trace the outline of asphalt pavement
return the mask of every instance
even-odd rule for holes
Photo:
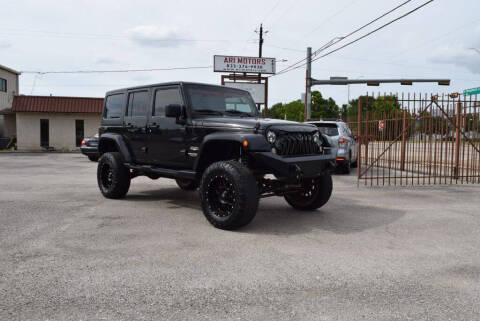
[[[418,187],[357,187],[355,175],[334,177],[334,190],[330,203],[312,214],[294,210],[280,197],[262,199],[257,216],[249,226],[234,232],[215,229],[203,217],[197,192],[183,192],[172,181],[164,179],[135,178],[125,200],[109,200],[102,197],[96,183],[96,164],[79,154],[46,154],[0,153],[0,320],[336,320],[480,320],[480,185]]]

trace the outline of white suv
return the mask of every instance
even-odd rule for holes
[[[342,121],[311,121],[307,123],[315,124],[319,129],[328,139],[332,147],[337,147],[337,158],[336,156],[337,167],[342,173],[349,174],[351,168],[355,168],[357,165],[357,143],[356,139],[348,125]]]

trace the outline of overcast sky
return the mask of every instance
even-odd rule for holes
[[[254,56],[258,54],[258,36],[254,31],[262,21],[267,32],[265,36],[264,56],[289,61],[277,63],[277,70],[304,57],[307,45],[317,49],[334,37],[342,36],[399,4],[405,0],[305,0],[225,1],[217,0],[187,1],[139,0],[133,1],[111,0],[41,0],[0,0],[2,15],[0,22],[0,64],[22,71],[95,70],[161,68],[199,66],[211,66],[214,54]],[[395,92],[454,92],[480,85],[480,0],[436,0],[426,7],[361,41],[314,63],[312,77],[319,79],[334,76],[347,76],[351,78],[384,78],[395,77],[425,78],[438,77],[452,79],[452,86],[420,85],[409,87],[385,84],[380,87],[351,86],[350,95],[355,97],[368,91]],[[102,97],[107,90],[135,85],[178,80],[203,82],[219,84],[221,73],[213,73],[213,68],[204,69],[106,74],[71,74],[34,76],[26,73],[20,77],[20,94]],[[269,105],[299,98],[305,83],[305,68],[270,78]],[[339,104],[347,102],[347,87],[313,87],[327,96],[332,96]],[[388,16],[367,30],[371,30],[427,1],[413,0],[399,11]]]

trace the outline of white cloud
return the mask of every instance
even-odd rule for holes
[[[431,61],[437,63],[451,64],[465,68],[473,73],[480,74],[480,26],[478,26],[471,41],[466,41],[465,43],[461,43],[446,45],[437,48],[432,54],[430,58]]]
[[[95,64],[104,65],[110,65],[115,63],[117,61],[113,58],[108,56],[97,56],[94,58],[94,62]]]
[[[179,31],[175,28],[171,28],[152,25],[142,25],[126,30],[127,34],[131,40],[139,44],[144,46],[157,47],[175,47],[179,45],[184,38]]]
[[[12,46],[11,43],[4,41],[0,40],[0,49],[7,49],[11,47]]]

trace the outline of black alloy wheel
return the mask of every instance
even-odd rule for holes
[[[236,161],[222,161],[211,164],[203,174],[199,190],[203,212],[208,221],[217,228],[231,230],[239,228],[246,225],[252,221],[256,213],[258,207],[259,199],[257,183],[255,178],[247,167]]]
[[[220,217],[226,217],[232,214],[236,203],[236,198],[238,197],[234,188],[233,183],[228,176],[222,174],[216,177],[209,181],[207,188],[207,193],[206,200],[209,205],[211,211],[213,215]]]
[[[285,194],[284,197],[288,204],[295,208],[300,210],[309,211],[317,209],[321,207],[327,203],[331,195],[333,187],[332,179],[330,174],[325,174],[317,178],[305,179],[302,183],[302,190],[300,191]]]
[[[129,189],[131,179],[130,174],[130,170],[124,166],[122,156],[117,152],[104,153],[98,162],[97,175],[97,180],[100,190],[104,197],[114,199],[123,198],[127,193]]]

